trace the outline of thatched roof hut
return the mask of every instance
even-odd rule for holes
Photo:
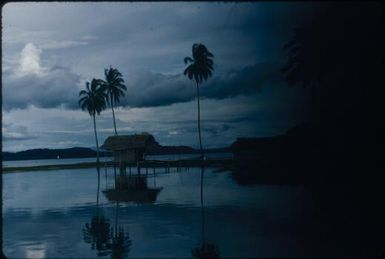
[[[160,145],[155,141],[155,138],[153,136],[147,133],[140,134],[131,135],[113,136],[109,136],[105,141],[101,148],[108,150],[113,151],[114,155],[115,162],[135,162],[140,161],[144,159],[144,154],[149,150]]]
[[[131,149],[146,149],[158,144],[152,135],[143,133],[143,134],[128,135],[116,136],[109,136],[101,147],[101,148],[113,151],[119,151]]]

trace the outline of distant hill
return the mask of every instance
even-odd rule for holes
[[[4,161],[23,160],[48,159],[56,159],[58,155],[61,158],[81,158],[96,157],[96,151],[90,148],[74,147],[75,148],[59,149],[33,149],[14,153],[10,152],[2,152],[2,158]],[[200,151],[188,146],[160,146],[160,145],[146,153],[150,155],[175,154],[193,154],[198,153]],[[206,153],[221,152],[228,152],[231,150],[228,148],[218,148],[214,149],[209,149],[205,150]],[[103,156],[112,156],[111,152],[101,152],[100,155]]]
[[[75,147],[74,148],[62,149],[33,149],[14,153],[8,152],[2,152],[2,160],[24,160],[45,159],[55,159],[59,156],[61,158],[79,158],[96,157],[96,151],[89,148]],[[101,152],[101,157],[105,153]],[[107,151],[106,154],[107,156]]]

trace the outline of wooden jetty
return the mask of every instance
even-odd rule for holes
[[[145,160],[138,163],[128,163],[124,165],[129,168],[140,166],[139,167],[140,169],[145,170],[147,174],[149,169],[153,169],[164,168],[167,172],[171,168],[182,169],[180,168],[200,167],[202,166],[207,167],[230,168],[235,162],[231,159],[210,159],[206,160],[193,159],[189,160],[171,160],[167,161],[163,160]],[[94,168],[98,166],[97,162],[88,162],[84,163],[68,164],[46,165],[31,166],[19,167],[8,167],[2,168],[2,173],[18,172],[39,171],[52,170],[73,169],[90,168]],[[99,162],[100,167],[114,167],[116,164],[111,161],[106,162]]]

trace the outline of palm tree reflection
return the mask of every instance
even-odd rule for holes
[[[83,229],[83,238],[85,242],[91,244],[91,250],[95,250],[96,248],[98,256],[106,255],[110,241],[111,237],[111,230],[109,220],[103,216],[95,215],[92,218],[91,223],[86,223]]]
[[[204,213],[203,192],[203,178],[201,177],[200,203],[201,207],[201,242],[197,247],[193,248],[191,252],[193,257],[196,258],[220,258],[220,252],[218,246],[214,243],[206,240],[205,237],[205,220]],[[204,168],[202,165],[201,170],[201,175],[205,174],[204,173]]]
[[[111,258],[117,258],[115,259],[125,258],[127,257],[130,250],[130,248],[132,244],[132,240],[130,240],[128,232],[125,232],[123,227],[118,225],[119,202],[116,202],[115,219],[115,226],[111,231],[111,241],[108,245],[109,250],[110,248],[111,254]]]
[[[90,223],[86,223],[82,230],[83,232],[83,239],[86,243],[91,244],[91,249],[97,251],[97,256],[105,256],[109,255],[113,258],[126,258],[130,250],[132,242],[129,237],[129,233],[125,232],[123,227],[118,224],[118,219],[119,205],[116,201],[115,218],[115,225],[116,226],[112,227],[109,219],[100,214],[99,205],[100,177],[99,171],[100,169],[98,166],[98,179],[97,192],[96,211],[93,215]]]

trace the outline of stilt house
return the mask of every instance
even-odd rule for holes
[[[141,134],[130,135],[114,136],[109,136],[106,140],[102,146],[103,149],[109,150],[113,152],[113,156],[115,164],[124,164],[137,162],[145,160],[143,159],[147,149],[148,150],[160,145],[155,141],[153,136],[147,133],[143,133]]]

